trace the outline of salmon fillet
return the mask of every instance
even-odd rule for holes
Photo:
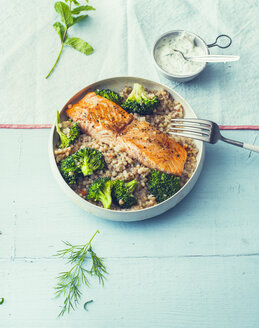
[[[148,123],[134,119],[133,115],[129,114],[119,106],[107,99],[91,92],[70,108],[66,110],[68,117],[77,122],[82,130],[96,139],[113,147],[118,150],[125,151],[131,157],[148,167],[179,176],[182,174],[187,156],[186,150],[179,144],[165,134]]]
[[[103,142],[114,146],[116,142],[117,135],[133,120],[133,115],[129,114],[119,106],[111,101],[92,92],[89,93],[77,103],[70,108],[66,110],[67,115],[74,121],[78,123],[81,130],[92,136],[98,140]]]
[[[130,124],[126,126],[121,135],[116,139],[118,140],[122,150],[126,151],[129,155],[147,167],[159,170],[170,174],[174,174],[178,176],[181,176],[187,156],[186,150],[179,144],[165,134],[148,123],[139,121],[135,118]]]

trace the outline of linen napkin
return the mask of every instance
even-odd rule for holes
[[[257,20],[258,12],[256,2],[201,0],[192,1],[182,0],[109,0],[98,0],[91,3],[96,8],[96,12],[90,12],[90,17],[69,30],[69,36],[79,36],[91,44],[95,50],[92,55],[86,56],[72,49],[66,47],[56,68],[50,78],[46,80],[46,75],[54,63],[58,54],[60,45],[58,36],[52,26],[57,18],[53,1],[25,1],[14,0],[5,4],[5,11],[0,11],[0,17],[2,24],[2,40],[0,44],[0,94],[1,100],[0,123],[17,124],[46,124],[54,122],[56,110],[61,108],[70,97],[88,84],[103,78],[125,75],[137,76],[161,82],[175,89],[190,103],[198,116],[214,120],[220,124],[259,124],[259,115],[257,111],[258,97],[258,75],[256,70],[258,47],[256,36],[259,32]],[[211,54],[236,54],[241,56],[241,61],[224,64],[209,64],[204,72],[193,81],[181,84],[167,80],[159,75],[155,69],[152,61],[151,52],[154,41],[163,33],[173,29],[183,29],[199,34],[207,43],[212,43],[218,35],[223,33],[232,36],[233,44],[227,49],[211,48]]]

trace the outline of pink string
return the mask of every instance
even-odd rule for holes
[[[0,124],[0,129],[49,129],[53,126],[50,124]]]
[[[50,124],[0,124],[0,129],[49,129],[53,126]],[[259,130],[259,126],[253,125],[221,125],[219,126],[221,130]]]
[[[230,125],[219,125],[220,129],[223,130],[259,130],[259,126],[251,125],[232,125],[234,126]]]

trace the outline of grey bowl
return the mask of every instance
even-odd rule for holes
[[[149,208],[131,211],[120,211],[105,209],[95,205],[82,198],[69,187],[61,175],[55,160],[54,153],[54,149],[58,141],[58,137],[54,123],[50,133],[49,148],[49,156],[51,169],[56,180],[63,191],[70,199],[87,212],[89,212],[99,217],[109,220],[129,222],[130,221],[138,221],[154,217],[172,208],[182,200],[191,190],[195,184],[201,172],[203,164],[205,152],[205,148],[203,142],[199,141],[194,141],[199,151],[197,158],[197,166],[192,176],[186,184],[175,194],[170,198],[163,202]],[[65,112],[67,105],[75,103],[85,95],[85,94],[98,88],[108,88],[115,91],[119,91],[126,85],[131,86],[136,82],[151,90],[158,89],[165,89],[172,95],[174,99],[178,101],[183,105],[186,115],[191,118],[196,118],[196,116],[190,105],[178,93],[162,84],[148,80],[136,77],[116,77],[100,81],[99,81],[87,86],[71,98],[65,105],[61,111],[61,119],[65,118]]]
[[[198,76],[206,67],[208,63],[204,63],[204,64],[198,71],[193,74],[187,75],[182,75],[169,73],[160,67],[157,63],[155,57],[155,50],[157,46],[161,39],[170,35],[177,35],[184,32],[185,33],[190,36],[194,38],[194,40],[198,47],[202,48],[204,51],[204,55],[208,55],[209,53],[209,49],[207,45],[204,40],[194,33],[182,30],[172,30],[168,32],[167,32],[162,35],[156,40],[152,49],[152,54],[153,62],[156,68],[161,75],[164,76],[169,79],[178,82],[186,82],[191,80]]]

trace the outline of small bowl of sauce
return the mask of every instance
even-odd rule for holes
[[[200,37],[193,33],[182,30],[173,30],[164,34],[157,39],[152,50],[152,54],[156,68],[162,75],[172,80],[179,82],[186,82],[191,80],[200,74],[206,67],[207,63],[195,62],[186,60],[177,50],[181,51],[186,56],[201,56],[209,54],[209,49],[206,43]]]

